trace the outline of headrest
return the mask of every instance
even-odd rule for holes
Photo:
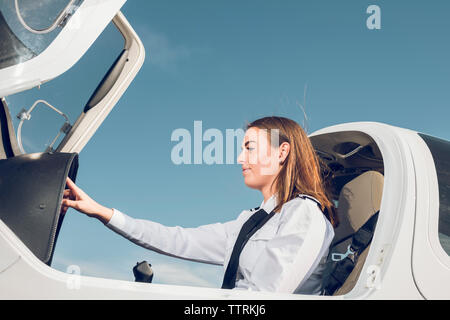
[[[350,226],[354,232],[361,228],[368,219],[380,209],[384,180],[384,176],[380,173],[376,171],[367,171],[349,182],[342,188],[339,198],[339,207],[338,209],[341,220],[344,219],[348,220]]]

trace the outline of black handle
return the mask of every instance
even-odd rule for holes
[[[142,282],[151,283],[153,278],[153,271],[151,268],[151,264],[147,263],[147,261],[142,261],[142,262],[135,264],[137,265],[133,268],[133,272],[135,277],[135,282]]]

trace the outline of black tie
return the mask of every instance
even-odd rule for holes
[[[235,284],[237,275],[237,271],[239,264],[239,258],[242,251],[245,245],[251,236],[259,229],[274,215],[273,210],[269,215],[264,209],[260,209],[250,217],[243,225],[240,231],[236,241],[226,270],[221,288],[226,289],[231,289],[235,287]]]

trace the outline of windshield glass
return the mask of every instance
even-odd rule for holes
[[[0,69],[12,66],[28,60],[38,55],[49,46],[59,33],[64,26],[68,19],[76,10],[82,2],[82,0],[47,0],[43,1],[29,0],[6,0],[0,1],[0,37],[2,40],[0,43]]]
[[[108,70],[123,50],[125,42],[124,38],[112,22],[111,22],[96,41],[81,59],[71,69],[55,79],[36,88],[5,97],[11,114],[19,146],[22,145],[23,153],[31,153],[49,151],[49,147],[55,150],[64,137],[69,125],[73,126],[76,121],[82,114],[87,102]]]
[[[435,164],[439,187],[439,223],[438,227],[439,235],[439,240],[442,247],[447,254],[450,255],[450,142],[445,140],[423,134],[419,134],[427,144],[432,154]]]

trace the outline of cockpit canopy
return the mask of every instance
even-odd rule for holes
[[[39,152],[80,152],[110,112],[142,66],[145,55],[144,48],[139,38],[123,15],[119,10],[126,0],[49,0],[44,2],[31,0],[0,1],[0,93],[0,98],[8,111],[15,130],[20,154]],[[101,62],[82,65],[86,54],[97,46],[98,41],[102,41],[105,32],[107,37],[107,43],[113,49],[101,50],[93,55]],[[28,143],[30,139],[42,135],[46,141],[37,143]],[[84,67],[84,76],[73,76],[73,72]],[[78,84],[73,80],[77,77],[86,81]],[[49,115],[39,115],[43,112],[50,112]],[[98,70],[93,70],[92,65],[98,66]],[[31,145],[38,145],[34,149]]]

